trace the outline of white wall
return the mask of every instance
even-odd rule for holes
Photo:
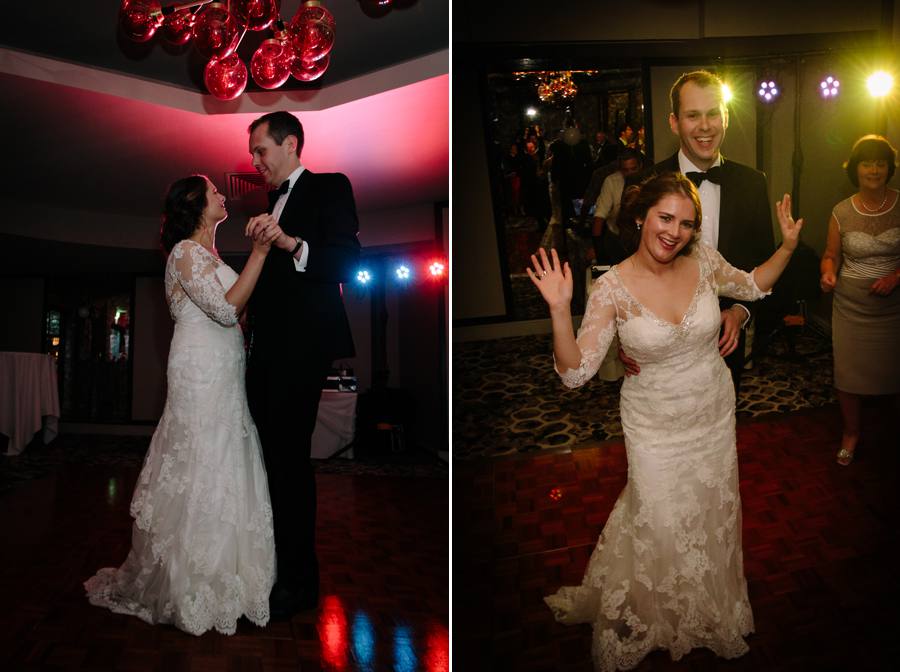
[[[478,83],[474,71],[462,71],[457,67],[454,71],[453,94],[453,131],[451,167],[452,185],[453,250],[451,275],[453,304],[451,309],[454,320],[504,315],[505,308],[496,231],[491,199],[480,97],[477,88]]]

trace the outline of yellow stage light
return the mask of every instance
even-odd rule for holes
[[[727,84],[723,83],[721,89],[723,101],[726,105],[735,97],[731,89]]]
[[[870,94],[874,97],[884,97],[893,89],[893,77],[888,73],[884,71],[878,71],[870,76],[867,80],[866,84]]]

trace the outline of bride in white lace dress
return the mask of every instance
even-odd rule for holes
[[[224,634],[233,634],[242,615],[261,627],[269,621],[269,594],[275,578],[275,552],[268,486],[257,433],[248,410],[244,385],[245,355],[238,317],[250,296],[268,252],[268,241],[254,242],[252,252],[240,277],[218,257],[214,245],[215,227],[227,217],[223,197],[205,176],[192,176],[173,183],[167,195],[161,243],[169,253],[165,275],[166,297],[175,325],[168,362],[168,394],[163,414],[153,437],[129,507],[133,519],[132,548],[120,568],[104,568],[84,583],[90,603],[152,623],[168,623],[197,636],[213,628]]]
[[[593,624],[592,655],[597,670],[631,669],[653,649],[667,649],[674,660],[696,647],[707,647],[722,657],[738,657],[748,650],[743,637],[754,630],[742,564],[741,517],[734,421],[735,398],[732,380],[717,347],[720,323],[719,294],[747,301],[765,297],[786,265],[797,243],[802,222],[791,219],[789,195],[777,205],[784,242],[774,255],[750,274],[732,267],[716,251],[699,243],[700,202],[694,185],[681,174],[664,174],[645,183],[631,198],[630,210],[639,238],[637,252],[596,281],[576,341],[571,318],[572,277],[567,263],[561,267],[554,249],[549,260],[543,249],[529,274],[550,307],[556,368],[567,387],[579,387],[596,373],[616,331],[625,351],[641,365],[640,375],[627,378],[622,385],[620,410],[629,468],[627,484],[618,499],[593,552],[580,587],[565,587],[545,599],[559,622]]]

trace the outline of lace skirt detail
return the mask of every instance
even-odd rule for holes
[[[742,567],[739,542],[736,549],[725,537],[733,534],[733,526],[740,527],[739,501],[737,511],[705,520],[704,529],[690,533],[674,528],[661,534],[649,529],[649,522],[641,525],[630,525],[639,498],[630,484],[621,494],[592,555],[582,586],[564,587],[544,600],[562,624],[591,623],[593,628],[592,655],[595,669],[604,672],[634,669],[648,653],[658,649],[668,650],[672,659],[677,660],[694,648],[706,647],[722,658],[737,658],[749,650],[743,637],[753,632],[754,624]]]
[[[243,385],[243,361],[239,333],[235,330],[224,348],[197,347],[174,339],[169,362],[169,392],[163,416],[152,440],[132,498],[132,548],[122,567],[102,569],[84,584],[90,603],[135,616],[150,624],[168,623],[197,636],[211,629],[232,635],[242,614],[261,627],[269,621],[269,596],[275,577],[275,550],[268,485],[257,432],[250,418]]]
[[[749,649],[744,639],[754,628],[743,569],[741,538],[741,517],[734,421],[734,393],[727,370],[716,355],[713,372],[706,372],[707,390],[701,397],[665,386],[654,390],[634,383],[622,390],[622,418],[629,468],[629,481],[617,501],[592,554],[581,587],[564,587],[544,600],[563,624],[589,623],[593,626],[592,653],[596,670],[633,669],[651,650],[666,649],[675,661],[694,648],[706,647],[725,659],[740,656]],[[649,375],[642,384],[653,381]]]

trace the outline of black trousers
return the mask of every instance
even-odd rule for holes
[[[320,395],[332,362],[323,358],[292,361],[288,359],[271,361],[251,355],[247,373],[248,403],[260,437],[268,480],[272,506],[277,566],[277,584],[293,592],[305,591],[317,595],[319,582],[318,565],[315,549],[316,514],[317,505],[315,477],[310,459],[312,435],[315,427]]]

